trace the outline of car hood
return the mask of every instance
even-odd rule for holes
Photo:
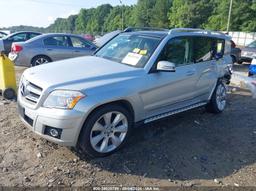
[[[141,74],[145,72],[144,69],[140,69],[101,58],[93,56],[87,56],[55,62],[35,67],[28,69],[24,72],[24,78],[34,84],[44,89],[50,88],[57,89],[66,89],[79,90],[81,91],[87,88],[98,86],[101,86],[105,84],[114,83],[122,80],[136,77],[141,76]]]

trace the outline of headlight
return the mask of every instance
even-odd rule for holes
[[[50,108],[67,109],[73,109],[78,102],[80,100],[85,97],[85,95],[78,91],[60,90],[55,90],[48,96],[43,105],[45,107]]]

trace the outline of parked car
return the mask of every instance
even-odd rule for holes
[[[255,56],[252,60],[251,65],[249,67],[248,76],[251,77],[256,77],[256,58]]]
[[[254,41],[248,45],[246,47],[242,48],[241,59],[241,63],[244,62],[251,62],[254,57],[256,57],[256,40]]]
[[[196,29],[174,29],[170,31],[148,31],[122,32],[95,52],[94,56],[89,56],[61,61],[28,69],[22,74],[18,92],[18,111],[23,122],[40,136],[56,143],[75,147],[91,156],[100,157],[108,155],[120,149],[125,143],[130,134],[132,128],[140,124],[144,124],[197,107],[205,106],[209,112],[218,113],[224,111],[226,104],[226,77],[230,75],[228,66],[233,64],[230,54],[231,48],[230,37],[224,34]]]
[[[94,43],[95,43],[97,47],[101,47],[102,46],[110,40],[122,32],[121,30],[115,30],[117,31],[113,31],[109,33],[108,33],[101,37],[95,38]]]
[[[45,34],[40,36],[39,36],[26,42],[20,43],[14,43],[12,47],[11,53],[9,54],[9,58],[18,66],[28,66],[26,67],[41,65],[50,62],[64,59],[90,55],[98,48],[94,44],[77,35],[65,34]]]
[[[4,32],[0,31],[0,39],[6,36],[8,35]]]
[[[241,61],[241,49],[237,47],[235,43],[233,43],[235,42],[231,40],[231,55],[233,63],[233,64],[235,63],[239,63],[240,65]]]
[[[5,54],[8,55],[10,53],[11,49],[12,43],[17,42],[24,42],[39,35],[41,35],[41,33],[35,32],[16,32],[18,33],[13,33],[1,39],[0,40],[0,50],[4,50]]]

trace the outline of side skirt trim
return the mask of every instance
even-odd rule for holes
[[[186,111],[196,108],[203,106],[207,104],[207,102],[203,102],[195,104],[179,109],[175,110],[165,113],[151,117],[145,120],[144,119],[144,124],[150,123],[150,122],[154,121],[170,116]]]

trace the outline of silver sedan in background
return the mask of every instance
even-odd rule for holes
[[[8,57],[18,66],[27,66],[27,67],[40,65],[54,61],[83,56],[91,55],[97,48],[94,44],[81,37],[82,36],[67,34],[53,34],[47,34],[41,35],[30,40],[25,42],[17,43],[13,43],[11,52]]]

